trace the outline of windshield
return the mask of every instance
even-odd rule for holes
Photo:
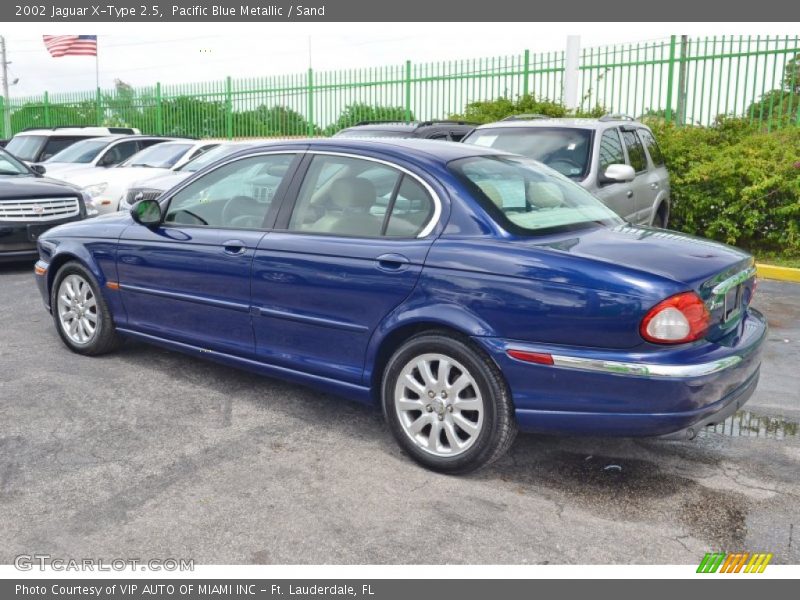
[[[407,131],[387,130],[377,130],[373,129],[367,130],[361,130],[356,129],[352,130],[344,130],[335,134],[334,137],[351,138],[407,138],[412,137],[411,130]]]
[[[47,136],[35,135],[17,135],[12,138],[6,146],[7,150],[16,157],[22,160],[26,160],[31,161],[35,160],[38,156],[47,139]]]
[[[571,128],[524,127],[500,127],[474,130],[463,142],[522,155],[541,162],[572,179],[581,180],[588,174],[592,142],[592,130]]]
[[[109,145],[109,141],[93,139],[87,139],[73,144],[50,157],[46,162],[79,163],[89,163],[93,161],[103,149]]]
[[[120,167],[141,167],[164,168],[170,168],[183,157],[185,153],[193,147],[193,144],[161,143],[150,147],[134,155],[129,159],[120,165]]]
[[[250,147],[249,144],[224,144],[215,147],[201,154],[187,163],[176,169],[177,171],[193,173],[218,160],[237,151]]]
[[[594,224],[614,226],[624,223],[617,215],[576,183],[528,159],[510,156],[479,156],[452,161],[448,166],[460,179],[466,183],[490,215],[502,226],[513,233],[524,235],[581,228]]]
[[[6,151],[0,149],[0,175],[29,175],[31,174],[24,164],[20,162]]]

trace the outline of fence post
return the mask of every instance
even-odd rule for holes
[[[46,128],[51,127],[50,119],[49,106],[49,95],[47,91],[44,91],[43,99],[44,117],[44,124]]]
[[[102,102],[101,94],[101,90],[99,86],[96,89],[96,125],[101,127],[103,120],[103,113],[101,104]]]
[[[665,114],[665,121],[668,123],[672,122],[672,102],[673,86],[675,61],[676,39],[676,35],[670,35],[670,44],[668,70],[667,90],[667,94]]]
[[[315,133],[314,116],[314,94],[313,71],[309,66],[307,76],[307,134],[309,137],[313,137]]]
[[[405,120],[408,124],[411,120],[411,76],[412,72],[411,65],[411,61],[407,59],[406,63],[405,76]]]
[[[11,133],[9,123],[10,119],[5,119],[6,109],[6,99],[0,94],[0,115],[2,115],[3,119],[2,129],[3,133],[3,139],[8,139],[11,137]]]
[[[233,139],[232,100],[232,81],[230,76],[226,76],[226,93],[225,97],[226,101],[226,135],[227,139]]]
[[[676,124],[680,126],[685,125],[687,93],[687,56],[688,36],[682,35],[681,37],[679,63],[678,90]]]
[[[156,82],[156,133],[159,135],[163,135],[163,122],[162,101],[162,97],[161,86],[160,82]]]
[[[523,96],[528,96],[529,92],[529,78],[530,56],[530,52],[528,48],[524,52],[523,75]]]

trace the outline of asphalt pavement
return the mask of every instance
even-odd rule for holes
[[[771,329],[765,352],[760,386],[742,413],[693,441],[519,436],[508,456],[490,468],[468,476],[443,476],[424,470],[402,454],[377,411],[339,398],[138,343],[129,343],[114,354],[92,359],[71,353],[61,342],[35,288],[31,265],[0,265],[0,541],[0,563],[11,563],[16,555],[40,553],[63,558],[188,558],[199,564],[460,563],[493,564],[560,563],[698,564],[706,551],[774,552],[773,563],[800,563],[800,285],[761,281],[754,304],[769,317]]]

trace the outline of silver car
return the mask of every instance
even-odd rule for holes
[[[517,115],[498,122],[480,126],[464,138],[463,142],[500,149],[532,158],[543,163],[578,183],[591,192],[619,215],[631,223],[667,227],[670,210],[670,190],[669,177],[662,154],[651,130],[645,125],[626,116],[610,115],[598,119],[550,118],[539,115]]]

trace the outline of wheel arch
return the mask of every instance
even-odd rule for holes
[[[100,286],[101,294],[106,282],[106,277],[95,261],[91,260],[91,255],[81,247],[69,247],[64,249],[60,249],[50,260],[48,264],[47,275],[47,285],[48,299],[52,294],[52,288],[56,274],[66,263],[74,261],[77,262],[92,273]]]
[[[380,404],[381,379],[387,363],[396,350],[410,338],[421,333],[438,331],[452,335],[481,353],[491,358],[480,346],[471,340],[472,335],[492,335],[492,329],[482,319],[463,310],[451,306],[444,310],[440,307],[433,306],[421,314],[393,315],[376,330],[368,347],[363,382],[369,385],[374,403]]]

